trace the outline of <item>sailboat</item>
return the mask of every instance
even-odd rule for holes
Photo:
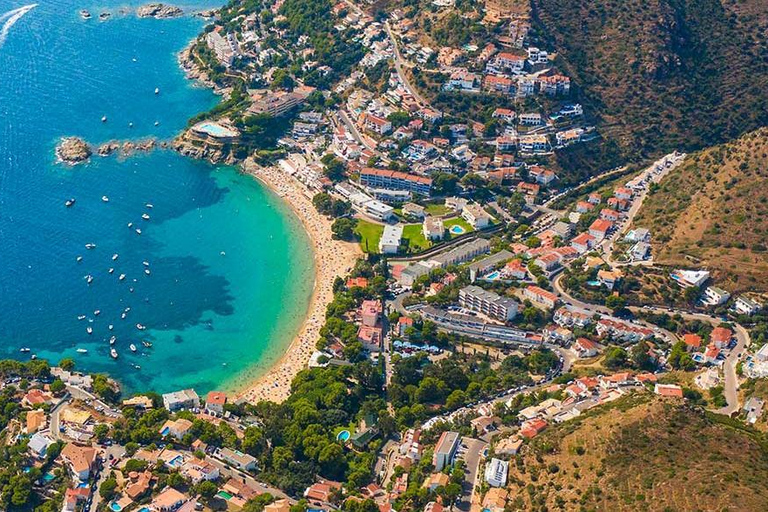
[[[118,354],[116,350],[117,349],[111,348],[110,351],[110,355],[113,359],[117,359],[118,358]]]

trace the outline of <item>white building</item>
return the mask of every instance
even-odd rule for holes
[[[510,321],[516,316],[518,309],[518,304],[513,299],[500,296],[494,292],[485,290],[477,286],[472,285],[462,288],[459,292],[459,304],[463,307],[467,309],[485,314],[489,317],[498,319],[504,321]]]
[[[442,219],[438,217],[430,217],[432,216],[424,218],[422,229],[424,237],[428,240],[440,240],[443,238],[445,230],[444,224]]]
[[[703,300],[706,304],[714,306],[718,306],[728,301],[730,297],[730,293],[720,288],[713,286],[709,286],[704,289],[704,295]]]
[[[162,395],[164,407],[171,412],[181,409],[186,409],[199,408],[200,404],[199,396],[197,394],[193,389],[186,389],[184,390],[168,393]]]
[[[485,479],[488,484],[493,487],[503,487],[507,484],[507,479],[509,462],[494,458],[492,458],[486,466],[485,475]]]
[[[760,304],[744,296],[740,296],[735,299],[734,306],[735,311],[740,314],[752,315],[760,311],[762,307]]]
[[[475,229],[482,229],[488,226],[491,220],[491,216],[477,203],[470,203],[464,207],[461,213],[461,217],[465,220]]]
[[[398,252],[403,234],[403,226],[398,224],[399,225],[386,225],[379,241],[378,251],[382,254],[394,254]]]

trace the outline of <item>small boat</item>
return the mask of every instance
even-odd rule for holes
[[[87,326],[89,327],[86,327],[86,331],[89,335],[93,333],[93,328],[91,326]]]
[[[32,360],[36,360],[37,358],[36,354],[32,354],[31,357]]]
[[[125,313],[126,311],[126,313],[130,311],[131,309],[130,307],[126,307],[124,310]]]
[[[90,12],[85,9],[81,9],[79,15],[80,13],[81,18],[85,20],[89,19],[92,17],[90,13]]]
[[[126,318],[126,314],[125,312],[121,314],[121,319],[125,319]]]
[[[101,312],[100,310],[96,310],[93,312],[94,316],[98,316]]]
[[[77,262],[81,262],[83,259],[83,257],[81,256],[77,256],[76,259]]]
[[[146,328],[147,327],[142,324],[138,323],[137,322],[136,327],[139,330],[145,330]]]
[[[133,367],[134,369],[139,370],[141,369],[141,366],[137,364],[134,364]]]
[[[159,124],[159,121],[155,121],[154,125],[155,127],[159,126],[160,122]]]
[[[71,198],[65,201],[65,205],[66,207],[70,207],[74,205],[76,201],[74,198]]]
[[[147,348],[148,348],[152,347],[152,343],[148,341],[142,341],[142,345]]]
[[[153,204],[149,203],[148,202],[145,206],[150,209],[154,208],[153,207]]]
[[[112,260],[114,261],[118,259],[119,256],[116,252],[114,255],[113,253]]]
[[[120,274],[119,276],[119,280],[122,281],[126,278],[125,274]]]
[[[79,348],[75,351],[78,353],[84,354],[89,352],[88,351],[88,350],[83,348]]]
[[[149,269],[145,269],[144,272],[146,275],[150,275],[150,271]]]
[[[30,348],[24,347],[20,349],[21,354],[22,353],[26,353],[30,352]]]
[[[109,344],[112,345],[114,344],[116,340],[116,336],[112,335],[109,340]]]
[[[111,349],[110,350],[110,355],[113,359],[117,359],[118,358],[118,354],[116,350],[113,348]]]
[[[226,256],[226,255],[225,251],[221,251],[220,254],[222,256]]]
[[[142,263],[145,267],[149,267],[149,262],[145,261],[142,262]]]
[[[130,127],[128,128],[132,128],[133,127],[133,123],[131,122],[130,121],[128,125]]]
[[[137,234],[141,235],[142,232],[140,228],[139,228],[135,229],[135,230]]]
[[[108,19],[112,15],[108,12],[103,12],[99,14],[99,19],[103,21]]]
[[[154,92],[156,96],[157,95],[161,92],[160,91],[159,88],[156,88]]]
[[[151,219],[149,215],[145,213],[145,214],[142,215],[142,219],[147,220]]]
[[[106,123],[108,118],[106,117],[108,116],[103,116],[101,119],[102,123]]]
[[[129,347],[132,352],[136,352],[137,351],[137,347],[134,344],[130,344]]]
[[[133,287],[129,287],[129,292],[132,293],[134,292],[134,288]]]
[[[85,244],[85,248],[89,250],[96,248],[96,244],[92,243],[87,243],[89,244]]]
[[[108,326],[108,330],[112,331],[114,329],[114,325],[113,324],[109,324]]]
[[[80,315],[76,318],[81,321],[85,319],[87,317],[84,315]]]
[[[87,283],[87,284],[91,284],[93,280],[93,276],[89,275],[87,275],[86,277],[85,275],[85,279]]]
[[[113,268],[109,268],[108,271],[109,274],[115,273],[114,272],[115,269]]]
[[[105,202],[109,202],[109,200],[108,196],[104,195],[103,197],[102,195],[102,201]]]
[[[131,222],[130,222],[126,225],[130,228],[134,227],[133,226],[133,223]]]

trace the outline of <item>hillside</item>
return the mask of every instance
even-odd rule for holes
[[[768,290],[768,186],[768,127],[750,133],[731,143],[718,146],[690,155],[685,162],[662,181],[658,189],[650,193],[635,219],[635,226],[651,228],[656,261],[665,264],[696,264],[714,271],[716,279],[731,289]]]
[[[664,402],[650,394],[625,398],[589,412],[577,419],[551,428],[539,436],[510,469],[512,495],[516,508],[528,510],[560,510],[663,511],[726,510],[763,511],[768,500],[768,449],[759,433],[730,426],[732,420],[695,409],[680,402]]]
[[[693,150],[728,141],[768,123],[768,42],[764,36],[768,23],[768,11],[763,0],[616,0],[605,2],[594,0],[532,0],[534,22],[540,32],[559,53],[559,65],[573,80],[587,112],[596,117],[605,140],[603,151],[591,149],[592,155],[564,155],[563,166],[584,165],[601,166],[594,158],[616,159],[616,148],[625,157],[657,155],[676,149]]]

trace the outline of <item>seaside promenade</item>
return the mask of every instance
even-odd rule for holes
[[[249,159],[243,163],[242,168],[244,172],[258,179],[287,202],[302,222],[311,240],[314,252],[315,276],[313,291],[307,316],[297,336],[279,362],[254,382],[246,385],[236,398],[254,403],[264,400],[281,402],[288,398],[292,380],[298,372],[305,368],[319,338],[319,331],[324,324],[326,307],[333,299],[333,282],[336,276],[344,276],[352,269],[361,252],[358,244],[339,241],[332,238],[331,226],[332,221],[317,212],[310,199],[306,187],[295,179],[274,167],[264,168]]]

